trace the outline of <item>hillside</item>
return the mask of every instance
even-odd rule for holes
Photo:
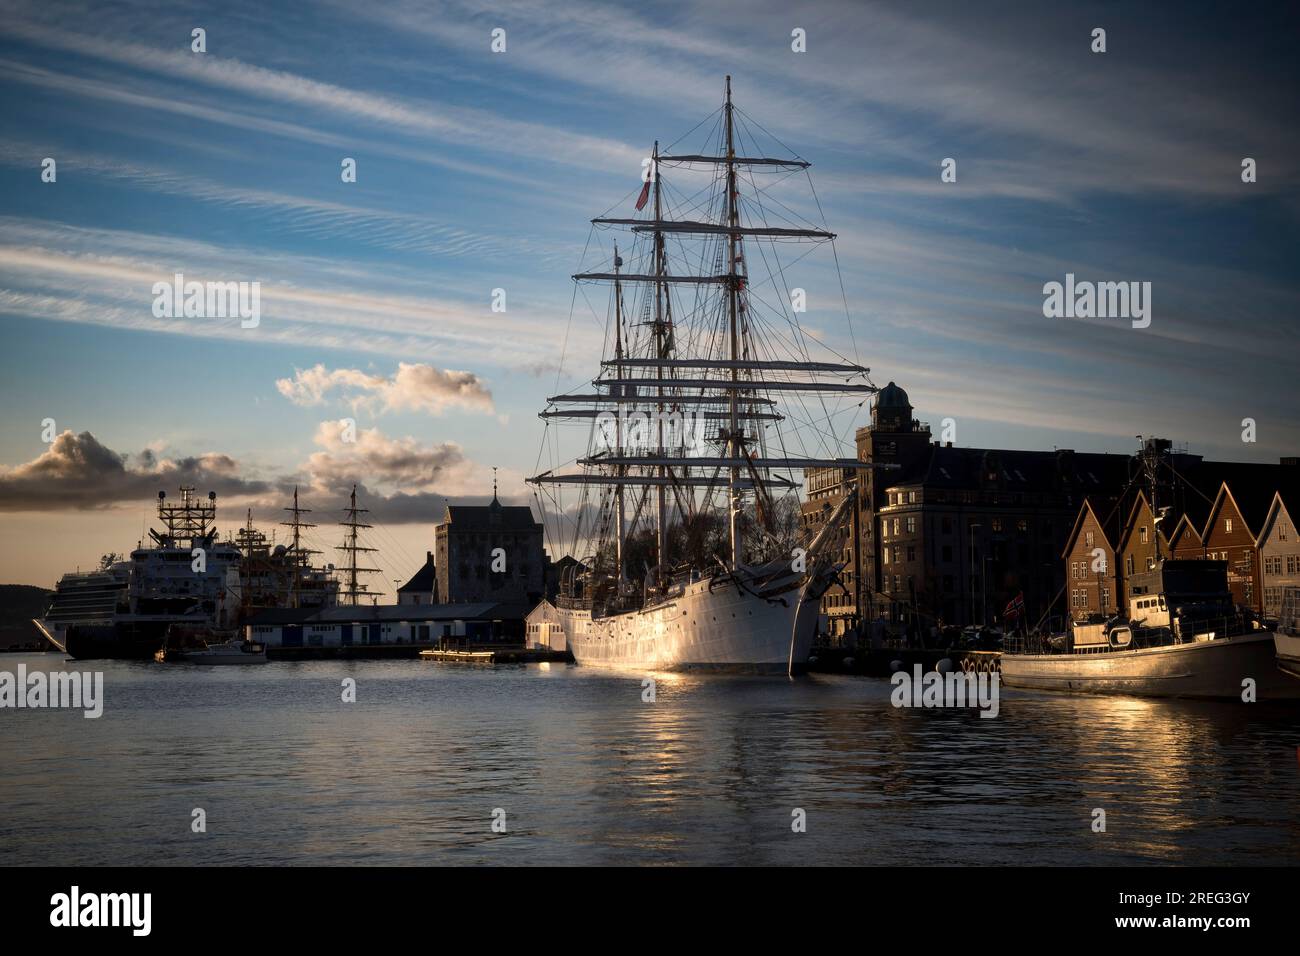
[[[40,634],[30,620],[42,615],[50,593],[47,589],[25,585],[0,585],[0,650],[17,645],[29,644],[41,640]]]

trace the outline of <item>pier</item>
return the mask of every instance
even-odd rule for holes
[[[484,650],[444,650],[429,648],[420,651],[418,656],[423,660],[448,663],[497,664],[505,663],[516,664],[551,662],[567,663],[572,661],[572,656],[566,652],[542,649],[507,648]]]
[[[486,648],[444,649],[430,646],[426,643],[403,642],[370,644],[293,646],[269,646],[267,652],[268,659],[279,661],[348,659],[417,659],[447,662],[461,662],[498,664],[509,663],[571,662],[572,658],[567,652],[542,649],[528,649],[518,645]]]

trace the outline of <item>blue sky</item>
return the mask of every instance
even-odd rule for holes
[[[60,571],[133,544],[155,485],[186,474],[221,490],[223,502],[267,514],[294,479],[328,522],[343,484],[355,477],[374,492],[386,578],[407,577],[428,547],[438,502],[482,499],[498,466],[504,497],[523,502],[543,431],[535,415],[552,388],[592,376],[602,332],[581,298],[571,324],[570,303],[592,216],[631,205],[651,141],[676,139],[717,108],[728,72],[740,107],[807,160],[837,246],[854,336],[824,255],[794,278],[810,290],[809,326],[871,367],[874,381],[903,384],[924,420],[956,419],[958,445],[1130,451],[1135,434],[1165,434],[1210,457],[1262,461],[1300,452],[1295,380],[1298,232],[1295,23],[1283,5],[1216,13],[1208,4],[1126,11],[1121,5],[891,4],[286,3],[0,3],[0,311],[6,415],[0,418],[0,580],[50,585]],[[150,286],[178,271],[194,278],[261,282],[263,319],[257,330],[219,319],[155,319]],[[1151,281],[1153,325],[1043,318],[1042,285],[1069,272],[1094,281]],[[367,439],[342,449],[322,423],[353,415]],[[1241,158],[1257,159],[1259,182],[1241,183]],[[943,158],[957,158],[957,183],[939,182]],[[1107,53],[1090,52],[1092,28],[1107,29]],[[42,158],[57,159],[57,183],[40,182]],[[357,159],[357,183],[340,181],[342,158]],[[207,53],[190,51],[192,28],[206,29]],[[808,53],[790,51],[793,28],[806,29]],[[507,312],[490,311],[492,289],[506,289]],[[1257,443],[1240,441],[1245,417],[1257,420]],[[489,49],[495,27],[506,29],[506,52]],[[43,419],[70,435],[43,442]]]

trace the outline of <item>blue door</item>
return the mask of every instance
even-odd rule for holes
[[[301,625],[288,625],[283,628],[283,645],[289,647],[299,647],[303,646],[303,630]]]
[[[353,643],[353,625],[349,624],[341,625],[341,645],[348,646]]]
[[[377,644],[381,643],[381,632],[379,624],[369,624],[368,643],[371,644]]]

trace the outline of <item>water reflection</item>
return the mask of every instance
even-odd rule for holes
[[[819,675],[798,680],[655,674],[654,702],[644,700],[643,676],[561,666],[484,669],[405,662],[311,662],[229,672],[104,662],[106,713],[96,722],[68,712],[6,711],[0,850],[13,863],[721,863],[1295,863],[1300,857],[1299,711],[1294,707],[1064,696],[1004,691],[1000,717],[980,720],[976,711],[893,709],[887,681]],[[208,834],[189,832],[193,807],[207,810]],[[343,677],[357,679],[357,703],[339,700]],[[807,812],[807,833],[790,830],[795,807]],[[505,810],[507,833],[492,833],[492,812]],[[1095,808],[1106,810],[1106,833],[1091,828]],[[27,657],[28,666],[61,666],[56,657]]]

